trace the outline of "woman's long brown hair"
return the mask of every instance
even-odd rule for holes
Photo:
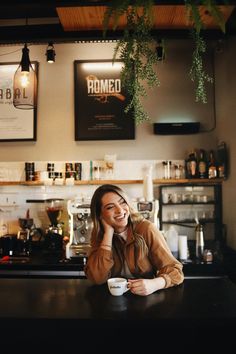
[[[145,241],[142,236],[135,232],[135,226],[143,220],[143,216],[139,213],[134,210],[130,204],[128,197],[124,191],[119,187],[115,185],[109,184],[104,184],[96,189],[93,195],[91,202],[91,216],[93,223],[93,227],[91,235],[91,245],[94,247],[99,246],[102,240],[104,232],[103,226],[100,220],[102,203],[102,199],[105,194],[110,192],[115,193],[124,199],[129,208],[130,214],[128,221],[128,225],[131,226],[134,235],[135,241],[135,248],[136,252],[135,252],[137,259],[148,252],[147,246]]]

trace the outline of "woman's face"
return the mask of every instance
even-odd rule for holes
[[[130,214],[129,209],[129,207],[123,198],[119,195],[113,192],[108,192],[102,197],[101,202],[101,216],[104,220],[107,223],[114,228],[115,231],[120,233],[120,232],[124,231],[128,223],[128,218]]]

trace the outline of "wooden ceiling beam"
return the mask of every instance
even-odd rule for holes
[[[4,4],[0,3],[0,21],[4,19],[22,19],[26,16],[25,9],[27,9],[28,25],[19,25],[15,27],[7,20],[7,25],[0,24],[0,44],[12,44],[25,42],[26,38],[28,42],[43,43],[48,40],[52,40],[55,42],[71,42],[83,40],[104,40],[102,33],[103,29],[102,25],[104,12],[107,6],[112,1],[63,1],[59,0],[51,1],[41,1],[27,0],[19,2],[18,0],[9,0]],[[186,21],[185,7],[183,0],[179,1],[155,0],[154,15],[155,20],[153,32],[167,38],[186,38],[189,34],[189,29],[192,25]],[[222,7],[226,21],[226,35],[235,35],[236,31],[236,11],[232,4],[236,2],[229,1],[230,6],[224,6]],[[220,30],[213,22],[212,18],[202,10],[207,24],[207,28],[204,31],[204,37],[219,38],[223,36]],[[125,18],[123,18],[118,29],[114,32],[111,26],[106,35],[106,40],[112,40],[121,38],[123,34],[122,29],[125,25]],[[41,23],[37,25],[30,22],[30,18],[40,17],[45,18],[51,17],[60,20],[60,23],[46,24]]]
[[[106,6],[85,6],[83,7],[57,7],[57,12],[61,23],[65,31],[92,30],[103,30],[103,18],[106,10]],[[157,29],[188,29],[194,26],[193,24],[188,18],[185,5],[177,5],[173,6],[161,5],[155,5],[153,8],[153,15],[154,19],[153,28]],[[218,26],[213,17],[212,17],[204,6],[199,7],[201,17],[206,29],[217,29]],[[234,9],[234,6],[221,6],[220,9],[226,22],[230,16]],[[126,25],[126,19],[123,15],[119,20],[117,29],[123,29]],[[109,29],[113,29],[113,23],[110,22]]]

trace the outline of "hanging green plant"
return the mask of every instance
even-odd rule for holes
[[[118,41],[114,53],[113,60],[117,58],[118,53],[124,64],[121,74],[121,78],[123,86],[131,98],[125,109],[125,113],[132,111],[137,124],[151,119],[143,107],[142,102],[142,98],[147,96],[146,87],[150,88],[161,85],[154,67],[160,59],[156,51],[156,42],[150,33],[153,26],[153,14],[152,7],[155,5],[153,0],[116,0],[112,0],[106,10],[103,21],[104,37],[111,21],[113,24],[113,30],[117,29],[121,16],[125,17],[126,21],[123,38]],[[191,80],[196,83],[195,92],[196,101],[207,102],[206,85],[207,82],[212,83],[213,79],[204,71],[203,56],[206,50],[206,44],[201,34],[201,30],[205,28],[201,16],[199,6],[204,6],[209,15],[213,17],[223,32],[225,32],[225,23],[224,18],[215,0],[182,0],[185,5],[187,15],[193,24],[192,35],[195,42],[195,46],[192,58],[192,64],[189,73]],[[162,56],[165,57],[165,49]]]
[[[213,78],[208,75],[204,70],[202,55],[206,50],[206,45],[204,41],[197,31],[192,31],[192,35],[195,41],[195,48],[193,52],[192,61],[192,65],[189,73],[190,77],[193,82],[196,82],[195,93],[195,98],[196,102],[202,101],[200,102],[204,103],[207,103],[206,85],[204,84],[207,82],[213,83]]]
[[[193,39],[195,43],[195,46],[192,57],[192,65],[189,72],[190,77],[192,81],[196,83],[195,92],[195,98],[196,102],[207,103],[206,82],[213,83],[213,79],[204,71],[203,56],[206,51],[206,43],[201,35],[201,30],[205,27],[201,17],[199,5],[204,5],[209,15],[213,17],[224,33],[225,33],[225,22],[222,14],[219,8],[216,4],[214,0],[204,0],[200,1],[192,0],[185,0],[186,9],[190,20],[193,22],[194,27],[191,33]]]
[[[155,86],[159,86],[160,82],[155,71],[154,67],[158,62],[158,58],[156,52],[156,42],[150,34],[152,26],[152,10],[153,1],[149,0],[135,0],[131,6],[129,1],[124,0],[122,1],[115,1],[108,7],[104,17],[104,33],[105,33],[111,20],[113,21],[113,29],[116,29],[120,16],[126,16],[127,25],[124,32],[123,38],[118,41],[114,51],[113,60],[115,60],[119,52],[119,57],[124,63],[121,73],[121,81],[130,98],[129,102],[125,109],[126,114],[132,110],[136,124],[150,120],[148,114],[144,109],[141,101],[143,97],[147,96],[146,87],[151,88]]]

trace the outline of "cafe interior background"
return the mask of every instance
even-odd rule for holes
[[[85,162],[96,160],[103,160],[106,154],[116,155],[118,161],[122,161],[124,172],[128,168],[132,179],[132,166],[144,166],[163,160],[184,160],[191,149],[216,150],[217,144],[221,141],[226,142],[229,156],[229,171],[228,178],[223,183],[223,221],[227,228],[227,245],[236,250],[235,188],[236,166],[235,116],[236,106],[235,94],[236,90],[236,71],[235,67],[236,45],[236,36],[226,36],[219,41],[215,40],[209,41],[209,50],[207,60],[207,65],[213,75],[215,84],[208,87],[208,104],[195,103],[194,85],[189,78],[188,73],[191,64],[192,44],[191,39],[165,39],[167,57],[156,68],[161,83],[160,87],[155,88],[148,91],[148,97],[143,99],[143,104],[151,119],[135,127],[135,139],[125,140],[75,141],[74,136],[74,101],[75,97],[74,86],[74,60],[97,60],[112,59],[116,43],[111,41],[96,41],[65,43],[54,43],[56,54],[56,61],[51,65],[46,62],[45,53],[48,43],[34,43],[29,45],[30,60],[39,62],[38,81],[37,130],[37,141],[22,141],[0,142],[0,159],[1,167],[7,168],[11,163],[22,163],[26,161],[53,162],[67,162],[74,161]],[[65,198],[70,198],[79,194],[91,194],[97,186],[54,186],[50,187],[40,186],[0,186],[1,197],[0,201],[3,207],[9,199],[15,206],[14,217],[22,217],[28,207],[24,200],[33,196],[40,199],[46,196],[61,196]],[[200,121],[200,133],[185,135],[156,135],[153,131],[153,123],[169,120],[176,122],[181,121]],[[21,52],[23,44],[0,45],[0,63],[20,62]],[[133,196],[142,196],[142,184],[132,186],[124,184],[123,188]],[[37,206],[31,205],[34,218]],[[153,178],[157,178],[158,173],[154,167]],[[215,60],[212,67],[212,52]],[[119,171],[119,178],[122,179],[122,171]]]

